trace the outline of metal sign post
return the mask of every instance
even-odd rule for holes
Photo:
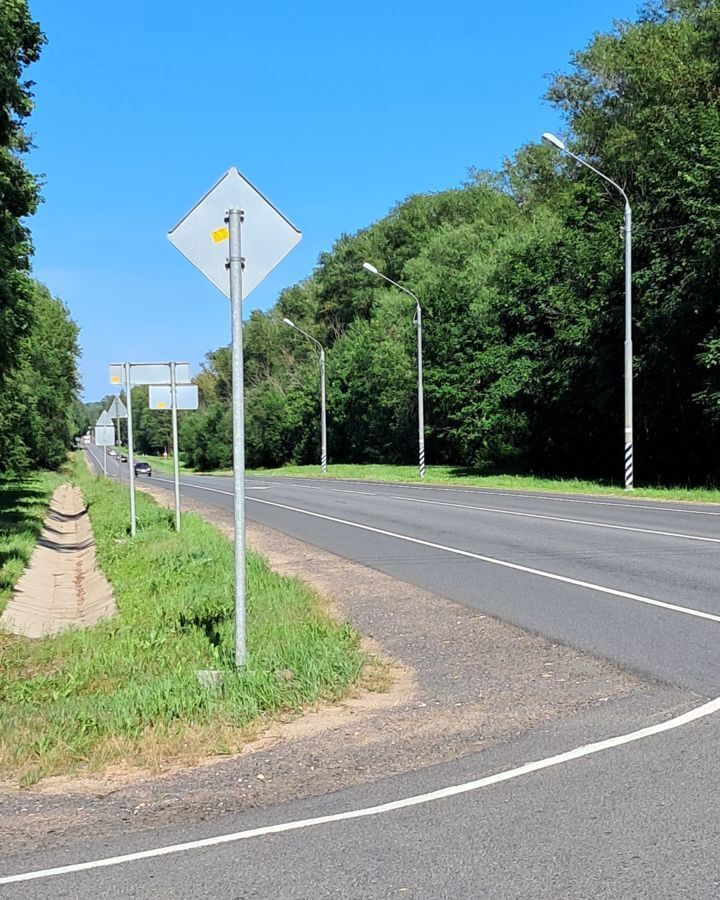
[[[151,410],[172,410],[174,474],[176,513],[176,530],[180,532],[181,520],[179,468],[179,442],[178,437],[177,414],[178,410],[196,410],[198,406],[198,386],[193,384],[185,385],[175,383],[175,372],[177,364],[171,362],[171,386],[149,385],[148,405]]]
[[[245,472],[242,302],[251,292],[301,239],[301,233],[249,182],[232,167],[169,233],[168,238],[231,302],[232,348],[233,469],[235,528],[235,663],[240,667],[246,663],[245,556],[245,509],[244,476]]]
[[[233,458],[235,541],[234,548],[235,570],[235,662],[238,667],[246,664],[246,595],[245,560],[245,483],[244,409],[242,287],[241,229],[244,215],[240,209],[234,208],[228,212],[229,240],[229,266],[231,305]]]
[[[116,442],[117,446],[121,446],[121,440],[120,419],[127,418],[127,410],[121,399],[117,396],[111,404],[107,412],[110,417],[116,419],[117,437]]]
[[[131,363],[124,363],[125,373],[126,397],[128,420],[128,466],[130,493],[131,536],[136,536],[136,519],[135,486],[134,457],[133,437],[131,385]]]
[[[176,367],[176,362],[171,363],[171,399],[172,421],[173,452],[174,468],[175,513],[176,525],[176,532],[180,533],[181,527],[180,492],[179,473],[179,460],[177,410]]]
[[[103,411],[97,420],[94,430],[94,442],[96,446],[102,446],[103,450],[102,473],[107,478],[107,446],[112,443],[114,436],[114,427],[108,411]]]
[[[117,385],[124,383],[126,391],[128,430],[128,462],[130,487],[131,535],[135,537],[136,531],[134,453],[132,422],[132,399],[131,395],[132,385],[156,385],[189,384],[191,379],[189,363],[124,363],[109,365],[110,384]],[[179,479],[176,483],[179,493]]]

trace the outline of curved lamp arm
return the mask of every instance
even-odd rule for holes
[[[569,150],[563,141],[550,132],[545,132],[542,137],[544,141],[572,158],[582,165],[586,167],[612,186],[621,194],[625,202],[626,207],[630,208],[629,199],[624,189],[615,181],[581,157]]]
[[[315,344],[316,344],[320,351],[321,355],[324,355],[324,349],[322,345],[318,340],[308,333],[299,327],[293,322],[288,318],[283,318],[283,322],[290,327],[297,331],[303,335]]]
[[[366,270],[382,278],[411,297],[415,302],[418,310],[422,309],[421,308],[420,302],[417,296],[411,291],[402,285],[396,282],[381,272],[374,266],[367,262],[362,265]]]

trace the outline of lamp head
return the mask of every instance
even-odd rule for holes
[[[370,263],[368,262],[364,262],[363,264],[363,268],[368,271],[374,274],[379,274],[377,268]]]
[[[283,318],[282,322],[289,326],[295,328],[293,321],[288,318]]]
[[[565,151],[566,149],[564,142],[555,135],[549,132],[545,132],[542,136],[542,140],[551,145],[557,149],[561,151]]]

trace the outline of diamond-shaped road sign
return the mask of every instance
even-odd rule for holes
[[[227,266],[229,233],[226,221],[226,214],[230,208],[239,208],[244,214],[241,253],[245,261],[242,277],[242,294],[244,299],[255,288],[301,239],[302,233],[233,167],[212,188],[168,234],[169,241],[218,288],[226,297],[230,298],[230,286]]]
[[[108,413],[112,419],[119,419],[127,418],[127,410],[124,403],[119,398],[115,398],[108,409]]]

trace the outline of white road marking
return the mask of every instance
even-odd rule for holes
[[[720,516],[720,511],[689,509],[652,505],[638,501],[632,502],[622,502],[607,500],[598,500],[582,498],[572,498],[548,495],[539,493],[535,494],[525,494],[517,493],[512,489],[494,491],[480,488],[474,489],[463,489],[442,487],[438,490],[462,493],[483,494],[506,497],[513,497],[521,499],[544,500],[555,502],[573,503],[608,506],[621,508],[638,509],[669,512],[692,515],[702,515],[716,517]]]
[[[464,794],[612,749],[676,729],[720,711],[720,698],[716,698],[688,712],[661,723],[632,732],[579,747],[575,749],[476,780],[378,805],[329,815],[277,824],[98,860],[0,877],[0,885],[17,883],[112,866],[231,843],[272,834],[277,834],[344,821],[375,816]],[[364,525],[263,500],[258,502],[419,544],[592,589],[720,622],[720,617],[652,600],[506,562]],[[202,489],[231,496],[231,492],[205,487]]]
[[[715,614],[655,599],[542,570],[429,541],[355,522],[259,498],[247,497],[254,502],[275,507],[385,536],[483,562],[605,594],[710,621],[720,623],[720,615]],[[199,489],[232,496],[232,492],[205,487]],[[192,488],[197,485],[181,483]]]
[[[375,492],[364,491],[360,490],[354,490],[344,489],[330,488],[331,491],[336,492],[354,494],[359,494],[371,496],[376,496]]]
[[[638,509],[668,512],[691,515],[700,515],[720,517],[720,511],[689,509],[678,507],[660,506],[643,503],[639,500],[627,502],[608,500],[593,499],[581,497],[574,498],[551,495],[539,492],[535,493],[520,493],[517,489],[493,490],[479,487],[475,488],[462,488],[449,486],[441,483],[435,484],[430,483],[420,484],[415,484],[403,482],[377,482],[358,480],[364,484],[375,484],[380,487],[409,489],[424,491],[432,490],[444,492],[487,495],[532,500],[544,500],[554,502],[610,506],[619,508]],[[307,486],[302,483],[292,482],[288,480],[287,483],[294,487],[302,488]],[[281,485],[282,481],[269,482],[277,486]],[[279,479],[285,480],[285,476],[275,476]],[[311,489],[318,490],[314,485]]]
[[[587,589],[597,592],[645,604],[702,619],[720,623],[720,616],[706,612],[646,597],[600,585],[537,569],[437,543],[347,520],[258,498],[248,497],[253,502],[283,509],[323,520],[340,524],[403,541],[525,573]]]
[[[392,499],[416,503],[436,505],[460,509],[475,510],[496,514],[534,519],[547,520],[578,525],[632,532],[720,544],[720,538],[717,538],[649,529],[637,527],[597,522],[543,514],[531,513],[510,510],[441,501],[391,495]]]
[[[89,446],[84,447],[89,453],[92,458],[96,461],[99,467],[100,472],[96,474],[103,474],[103,465],[101,461],[96,454],[92,451]],[[112,477],[116,477],[114,473],[106,472],[106,476]]]
[[[720,698],[716,698],[694,709],[661,723],[628,733],[578,747],[568,751],[479,779],[386,803],[332,814],[271,825],[112,857],[0,877],[0,885],[11,884],[80,872],[217,846],[268,835],[283,833],[340,822],[385,814],[398,810],[430,803],[471,792],[625,745],[676,729],[716,713],[720,708]]]
[[[217,493],[229,496],[233,496],[233,492],[214,488],[206,486],[202,486],[181,481],[179,485],[192,488],[197,490]],[[174,484],[174,481],[169,479],[164,479],[156,477],[152,480],[169,484]]]

